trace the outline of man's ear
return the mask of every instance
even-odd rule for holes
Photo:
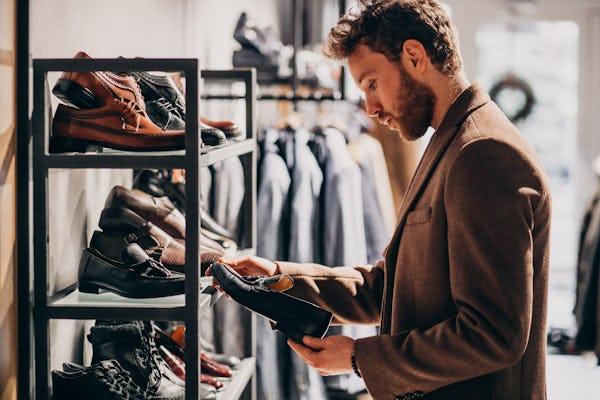
[[[404,42],[403,47],[403,53],[407,62],[407,66],[405,63],[405,67],[411,67],[414,71],[419,72],[423,72],[425,68],[428,57],[423,45],[418,41],[414,39],[409,39]]]

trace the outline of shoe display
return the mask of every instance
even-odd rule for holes
[[[172,183],[170,174],[168,170],[143,170],[137,174],[134,180],[134,188],[142,191],[155,197],[168,197],[176,208],[183,214],[185,210],[185,183]],[[224,248],[230,248],[237,247],[232,233],[216,222],[201,202],[200,207],[201,228],[203,227],[205,236],[217,241],[224,242],[219,244]],[[233,243],[227,242],[227,240],[235,242]]]
[[[162,129],[165,130],[185,130],[185,120],[178,115],[174,106],[164,98],[160,98],[156,100],[150,100],[146,102],[147,113],[152,122]]]
[[[185,246],[157,226],[141,217],[133,211],[120,207],[110,207],[102,210],[99,223],[104,232],[94,232],[89,246],[95,248],[108,257],[118,260],[124,245],[131,243],[137,243],[151,256],[171,270],[184,273],[185,259]]]
[[[180,379],[185,380],[185,364],[183,360],[179,357],[170,352],[167,348],[162,345],[159,345],[159,351],[164,360],[165,360],[171,369]]]
[[[168,197],[176,208],[183,214],[185,213],[185,183],[181,182],[175,182],[171,170],[163,169],[144,169],[136,172],[132,187],[140,190],[155,197]]]
[[[221,130],[225,135],[228,139],[239,140],[243,139],[243,133],[239,127],[235,123],[231,121],[215,121],[209,120],[201,116],[201,122],[207,125]]]
[[[204,122],[200,122],[199,125],[201,136],[202,142],[210,146],[215,146],[227,143],[227,139],[224,132],[219,129],[203,123]]]
[[[89,71],[87,72],[63,72],[53,88],[52,92],[66,104],[77,108],[86,109],[99,108],[110,103],[115,99],[122,99],[136,103],[143,112],[145,108],[144,98],[140,89],[134,78],[125,74],[118,74],[107,71]],[[76,59],[90,59],[91,57],[83,51],[79,51],[74,57]]]
[[[224,383],[218,378],[202,373],[201,374],[201,383],[208,384],[212,386],[218,391],[220,391],[224,389]]]
[[[173,112],[177,117],[183,121],[185,121],[185,97],[176,84],[172,77],[168,75],[157,75],[149,73],[145,71],[133,71],[128,73],[135,78],[141,90],[141,92],[146,102],[161,100],[162,99],[173,106]]]
[[[52,400],[73,400],[77,399],[96,400],[121,400],[125,399],[134,400],[145,400],[149,399],[151,395],[134,382],[129,372],[122,367],[117,360],[112,359],[100,361],[89,367],[85,367],[77,365],[71,371],[63,371],[55,370],[51,371],[52,389]]]
[[[221,364],[216,361],[212,359],[205,353],[201,353],[201,368],[202,372],[208,375],[225,378],[232,378],[232,372],[229,366]]]
[[[332,320],[332,314],[314,304],[279,291],[291,287],[292,278],[286,275],[280,275],[273,277],[245,277],[240,275],[228,265],[217,262],[211,266],[211,274],[220,287],[234,300],[246,308],[263,316],[274,323],[274,329],[278,330],[296,342],[302,343],[302,336],[307,335],[322,338],[326,332]]]
[[[138,104],[130,100],[114,98],[112,101],[98,108],[90,109],[77,109],[60,103],[53,118],[52,131],[49,149],[50,153],[79,152],[96,151],[102,146],[119,150],[142,151],[180,150],[185,148],[185,131],[165,131],[156,126],[145,114]]]
[[[138,244],[132,243],[125,246],[121,255],[122,262],[111,259],[102,254],[94,248],[85,248],[82,252],[78,274],[79,288],[80,292],[97,294],[103,291],[110,291],[129,298],[147,298],[169,296],[183,294],[185,287],[185,279],[183,274],[169,271],[159,262],[150,257]]]
[[[177,240],[185,239],[185,218],[183,215],[166,196],[160,197],[156,197],[137,189],[130,190],[118,185],[117,184],[110,192],[105,203],[105,208],[116,207],[129,209],[160,228]],[[225,254],[225,249],[222,245],[206,235],[201,233],[199,238],[201,246],[203,246],[206,253],[203,260],[208,261],[211,257]],[[230,242],[227,244],[232,246],[235,244]]]
[[[97,320],[87,336],[88,341],[92,344],[93,355],[92,360],[93,364],[104,360],[113,359],[117,360],[124,369],[130,372],[132,378],[136,384],[145,389],[149,393],[160,398],[176,400],[185,398],[184,383],[175,376],[171,377],[161,368],[161,364],[168,368],[159,353],[149,332],[150,327],[145,325],[144,321],[129,321]]]
[[[185,229],[186,223],[183,215],[166,196],[162,197],[155,197],[140,190],[136,189],[130,190],[118,185],[110,191],[105,202],[105,207],[120,207],[129,209],[161,228],[175,239],[185,239]]]
[[[248,17],[247,13],[242,12],[239,17],[235,27],[233,37],[244,49],[251,49],[262,55],[266,55],[275,53],[277,49],[271,47],[267,36],[264,31],[256,26]]]

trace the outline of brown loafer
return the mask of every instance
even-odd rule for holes
[[[162,130],[149,120],[136,102],[114,98],[111,103],[95,109],[77,109],[61,104],[58,107],[53,119],[52,135],[50,139],[50,153],[97,151],[99,147],[107,147],[120,150],[141,151],[179,150],[185,148],[185,131],[168,131]]]

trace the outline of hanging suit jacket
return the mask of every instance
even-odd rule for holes
[[[414,175],[402,205],[396,229],[382,260],[374,265],[328,269],[318,265],[279,264],[281,272],[294,276],[295,285],[289,293],[319,304],[333,312],[339,323],[380,323],[381,335],[358,339],[355,344],[356,360],[370,394],[377,400],[408,399],[477,399],[534,400],[545,399],[545,334],[551,201],[547,178],[534,151],[479,85],[472,85],[457,98],[430,142]]]

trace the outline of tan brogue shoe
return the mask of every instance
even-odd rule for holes
[[[77,152],[83,152],[96,150],[101,146],[120,150],[141,151],[179,150],[185,148],[185,131],[168,131],[162,130],[149,120],[136,102],[130,100],[113,98],[111,102],[99,108],[93,109],[78,109],[60,104],[57,109],[53,119],[52,135],[50,139],[50,153]]]

